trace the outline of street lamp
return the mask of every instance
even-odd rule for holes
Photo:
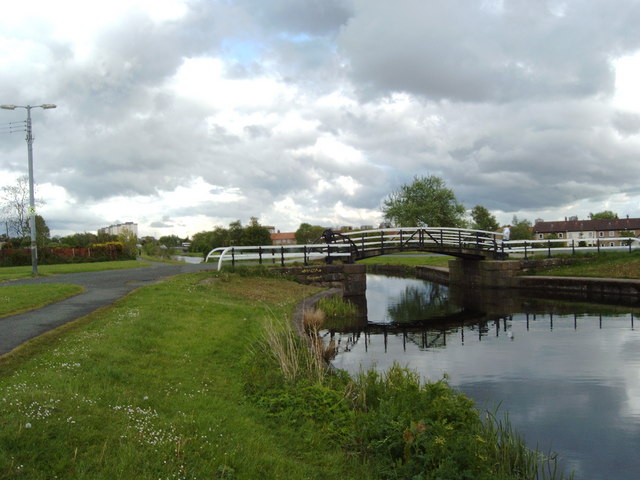
[[[43,104],[34,106],[28,105],[24,106],[16,105],[0,105],[0,108],[7,110],[14,110],[17,108],[23,108],[27,110],[26,131],[27,133],[26,138],[28,149],[29,190],[29,207],[30,225],[31,247],[32,275],[36,276],[38,274],[37,263],[36,218],[35,220],[36,212],[35,207],[33,169],[33,155],[32,146],[34,138],[32,134],[31,117],[31,108],[53,109],[56,108],[56,104]]]

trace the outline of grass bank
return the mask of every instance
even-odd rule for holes
[[[83,263],[58,264],[54,265],[38,265],[38,271],[39,275],[47,276],[52,275],[72,273],[90,272],[108,270],[135,268],[139,268],[149,266],[148,262],[133,260],[126,260],[122,261],[97,262]],[[19,267],[0,267],[0,282],[22,278],[30,278],[32,275],[32,266],[21,266]]]
[[[527,458],[521,444],[502,434],[505,429],[486,429],[469,399],[452,391],[443,381],[423,387],[415,375],[397,367],[386,376],[369,371],[356,379],[318,367],[313,377],[302,367],[287,376],[279,365],[277,349],[265,339],[265,331],[287,334],[293,348],[285,360],[315,353],[287,328],[293,307],[318,289],[275,278],[255,278],[233,273],[200,273],[185,275],[141,289],[111,307],[32,341],[0,360],[0,478],[50,479],[179,478],[286,479],[371,479],[375,478],[502,479],[535,478],[521,461]]]
[[[33,309],[64,299],[82,292],[83,288],[77,285],[65,284],[47,284],[45,285],[28,285],[16,286],[8,285],[0,287],[0,318],[21,313]]]
[[[423,265],[427,266],[448,267],[448,262],[454,258],[454,257],[443,255],[425,255],[424,253],[416,252],[409,252],[401,254],[395,254],[387,255],[360,260],[356,263],[367,264],[383,264],[417,266]]]
[[[0,361],[0,478],[48,479],[53,478],[293,478],[376,478],[338,447],[325,444],[319,432],[295,430],[273,421],[265,410],[249,401],[245,393],[246,359],[251,346],[260,337],[266,316],[285,323],[294,305],[316,289],[273,279],[239,279],[232,275],[218,276],[203,273],[184,276],[139,290],[111,308],[31,342]]]
[[[603,252],[598,254],[576,255],[576,263],[555,268],[536,270],[533,274],[541,275],[564,276],[590,277],[613,278],[640,279],[640,252],[634,251],[630,253],[618,252]]]
[[[537,270],[530,274],[537,275],[568,276],[587,277],[615,278],[640,279],[640,250],[631,252],[605,252],[589,254],[580,254],[570,257],[575,259],[575,263],[558,267]],[[443,267],[448,267],[448,262],[454,257],[446,256],[422,256],[418,254],[395,254],[366,259],[358,262],[365,264],[385,264],[415,266],[423,265]]]

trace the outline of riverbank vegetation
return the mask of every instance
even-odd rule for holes
[[[526,468],[527,458],[537,460],[512,438],[491,433],[470,400],[449,388],[445,381],[424,385],[414,373],[396,366],[389,373],[364,372],[354,380],[341,372],[330,372],[318,358],[318,350],[291,333],[289,321],[293,306],[319,289],[279,279],[203,272],[185,275],[141,289],[106,309],[31,341],[0,361],[0,478],[230,478],[335,479],[412,478],[535,478]],[[285,374],[266,333],[289,335],[282,347],[284,363],[303,358],[291,374]]]

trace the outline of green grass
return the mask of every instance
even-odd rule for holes
[[[427,266],[448,267],[448,262],[455,258],[450,256],[441,255],[425,256],[424,254],[413,252],[408,252],[401,254],[395,254],[369,258],[357,262],[357,263],[368,264],[385,264],[415,266]]]
[[[39,275],[47,276],[52,275],[70,273],[92,272],[96,271],[122,269],[137,268],[149,266],[148,262],[133,260],[127,260],[123,261],[96,262],[86,263],[63,264],[47,265],[38,265],[38,271]],[[0,281],[12,280],[22,278],[28,278],[32,276],[32,266],[22,266],[18,267],[0,267]]]
[[[573,264],[549,269],[540,269],[533,273],[537,275],[566,276],[589,277],[614,278],[640,279],[640,252],[636,251],[631,253],[615,252],[603,252],[599,254],[592,254],[581,256],[576,256],[577,261]]]
[[[326,444],[320,430],[290,428],[273,421],[263,409],[246,399],[244,377],[249,346],[260,336],[266,317],[286,323],[295,303],[318,289],[274,279],[250,279],[227,274],[222,280],[213,274],[201,273],[181,277],[139,290],[112,307],[25,344],[0,362],[0,478],[50,479],[57,478],[111,479],[116,478],[235,478],[239,479],[376,478],[338,446]]]
[[[20,313],[46,305],[64,299],[82,292],[83,288],[77,285],[65,284],[46,284],[44,285],[23,285],[17,286],[9,285],[0,287],[0,318]]]

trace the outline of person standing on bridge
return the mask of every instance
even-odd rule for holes
[[[503,230],[503,235],[502,240],[505,241],[509,241],[510,239],[510,225],[506,225]]]

